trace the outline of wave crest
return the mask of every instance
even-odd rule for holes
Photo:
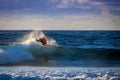
[[[24,35],[21,39],[22,42],[20,43],[3,46],[0,46],[0,64],[18,63],[18,62],[26,60],[31,60],[35,58],[33,55],[30,51],[34,49],[36,50],[38,49],[44,53],[48,52],[53,49],[45,48],[40,42],[36,42],[37,37],[38,38],[42,38],[41,37],[45,36],[43,32],[41,31],[34,31],[32,32],[31,32],[27,34]],[[51,38],[47,38],[46,36],[47,40],[47,44],[46,46],[49,46],[47,45],[51,46],[52,44],[52,46],[56,46],[57,44],[55,40]]]

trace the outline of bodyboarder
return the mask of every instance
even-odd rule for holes
[[[46,45],[47,43],[46,37],[43,37],[39,39],[36,39],[37,42],[41,42],[43,44],[41,45]]]

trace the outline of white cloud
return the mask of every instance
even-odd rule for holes
[[[53,3],[54,3],[60,0],[48,0]]]
[[[61,0],[61,1],[57,6],[57,8],[67,8],[71,7],[83,9],[91,9],[91,6],[87,5],[83,5],[84,2],[89,2],[89,0]],[[77,4],[76,4],[74,3],[79,3]],[[77,5],[79,4],[80,4],[81,5]]]
[[[99,16],[85,15],[81,16],[77,15],[69,15],[57,17],[53,16],[55,17],[46,16],[32,15],[14,15],[16,16],[6,17],[1,17],[0,20],[0,28],[1,30],[6,29],[26,29],[41,30],[41,29],[44,30],[60,30],[58,29],[62,30],[66,29],[67,30],[120,30],[120,26],[119,28],[120,22],[120,16],[110,16],[112,15],[104,16]]]
[[[61,0],[61,3],[56,7],[59,8],[65,8],[69,6],[70,4],[69,0]]]
[[[102,10],[101,11],[101,15],[106,15],[111,14],[110,11],[111,9],[116,10],[120,10],[120,8],[119,7],[115,7],[112,5],[111,7],[110,4],[115,4],[113,5],[118,4],[120,4],[119,2],[108,2],[110,1],[106,2],[104,1],[100,1],[86,0],[48,0],[53,3],[57,3],[56,7],[59,8],[72,8],[72,7],[86,10],[91,9],[92,11],[94,5],[94,8]],[[88,5],[85,5],[86,2]]]
[[[85,2],[89,2],[91,0],[48,0],[52,3],[55,3],[59,1],[58,5],[55,7],[60,8],[67,8],[77,4],[74,3],[76,3],[81,4]]]
[[[70,2],[76,2],[80,3],[83,2],[87,2],[91,0],[49,0],[49,1],[54,3],[55,2],[59,1],[64,2],[64,1],[67,2],[65,1]]]
[[[85,2],[89,2],[91,0],[75,0],[76,2],[81,3]]]

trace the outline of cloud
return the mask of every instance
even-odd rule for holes
[[[89,2],[91,0],[75,0],[76,2],[81,3],[85,2]]]
[[[1,30],[6,29],[12,29],[10,30],[17,29],[26,29],[39,30],[43,29],[41,30],[120,30],[120,26],[119,28],[120,22],[119,24],[120,20],[120,16],[114,16],[110,15],[106,16],[100,16],[86,15],[82,16],[76,15],[70,15],[58,16],[60,17],[55,16],[51,17],[52,16],[36,15],[16,15],[8,17],[3,17],[3,15],[0,19],[0,28]]]
[[[55,7],[60,8],[67,8],[72,6],[76,3],[81,4],[82,3],[89,2],[89,0],[48,0],[52,3],[58,3],[59,1],[59,4]]]
[[[59,14],[63,15],[61,14],[83,14],[87,15],[85,14],[102,15],[107,15],[109,14],[118,15],[116,14],[120,15],[119,12],[120,14],[119,8],[120,10],[120,1],[118,0],[0,0],[0,15],[2,11],[8,13],[24,13],[31,14],[29,13],[37,14],[35,13],[40,14],[46,14],[48,15],[52,14],[54,15]]]
[[[120,22],[120,5],[119,7],[120,1],[116,0],[33,0],[0,0],[0,29],[48,29],[72,29],[70,30],[77,29],[83,30],[88,29],[98,29],[96,30],[103,29],[116,29],[120,30],[120,26],[119,28]],[[3,16],[2,15],[2,14],[8,14]],[[53,15],[55,16],[51,16],[51,14]],[[12,13],[14,15],[11,15]],[[11,11],[11,14],[10,13]]]
[[[70,0],[61,0],[61,3],[56,7],[59,8],[64,8],[69,7],[70,3]]]
[[[118,9],[120,8],[119,3],[120,5],[120,1],[114,0],[108,0],[110,1],[106,0],[108,1],[98,0],[50,0],[50,2],[55,3],[59,3],[55,6],[58,8],[77,8],[85,10],[91,9],[92,10],[96,8],[97,11],[97,9],[101,10],[101,14],[104,15],[112,14],[111,11],[112,10],[114,9],[114,11],[118,12],[119,15],[119,13]]]
[[[65,1],[65,3],[68,2],[76,2],[80,3],[83,2],[87,2],[91,0],[49,0],[49,1],[55,3],[53,2],[58,2],[59,1],[64,2]]]

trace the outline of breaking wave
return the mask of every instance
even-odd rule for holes
[[[51,49],[48,48],[46,49],[47,46],[57,46],[57,44],[55,40],[51,38],[47,37],[46,36],[47,40],[47,45],[45,46],[44,46],[39,42],[34,41],[38,38],[40,38],[44,36],[45,36],[43,32],[34,31],[32,32],[31,32],[27,34],[24,35],[21,39],[22,42],[20,43],[16,43],[9,45],[4,45],[0,46],[0,64],[6,64],[17,63],[21,61],[27,60],[31,60],[35,59],[35,58],[31,52],[29,52],[35,50],[39,49],[40,52],[49,52]],[[26,37],[28,39],[24,40],[22,40]]]
[[[56,40],[53,40],[55,39],[48,37],[50,36],[45,36],[44,33],[41,31],[34,31],[24,35],[23,37],[18,39],[19,40],[21,40],[21,43],[16,43],[9,45],[1,45],[0,48],[0,63],[1,65],[6,64],[14,64],[26,61],[32,61],[33,63],[29,63],[29,65],[35,64],[35,65],[41,62],[41,59],[43,63],[43,61],[47,61],[46,62],[41,64],[44,64],[50,61],[55,61],[55,66],[61,65],[65,65],[84,66],[91,66],[88,64],[93,64],[93,62],[95,66],[120,66],[120,61],[119,63],[120,57],[120,50],[115,49],[97,48],[85,48],[83,47],[79,48],[73,47],[75,48],[70,47],[60,46],[57,44]],[[43,46],[40,42],[36,42],[36,39],[39,38],[43,37],[44,36],[46,37],[47,41],[47,45]]]

